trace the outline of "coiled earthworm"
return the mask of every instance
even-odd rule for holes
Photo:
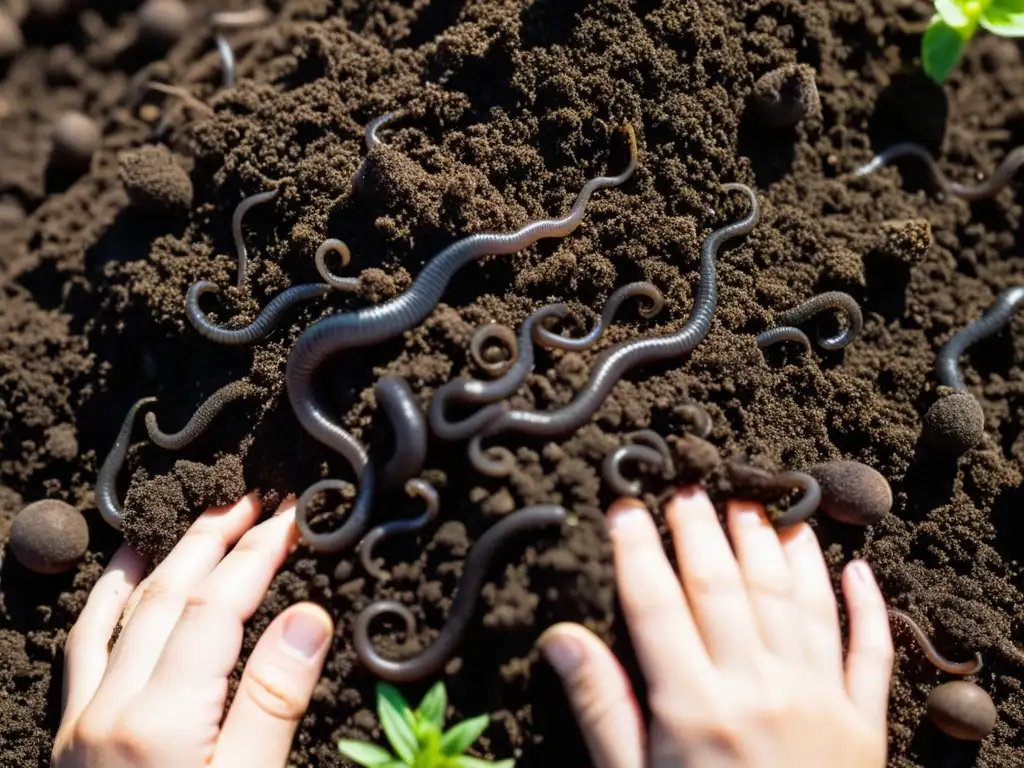
[[[428,419],[435,434],[442,440],[451,441],[464,439],[476,433],[506,408],[496,402],[511,395],[523,384],[534,365],[533,333],[542,321],[550,317],[563,317],[569,312],[565,304],[545,305],[530,315],[522,325],[517,343],[519,354],[503,376],[493,381],[483,381],[462,377],[446,383],[439,388],[432,399],[428,411]],[[469,404],[493,404],[458,422],[448,420],[445,411],[450,402]]]
[[[502,323],[488,323],[478,328],[470,341],[470,356],[476,365],[488,374],[495,377],[504,375],[515,363],[518,358],[519,347],[517,338],[512,329]],[[487,360],[484,349],[486,344],[492,341],[497,341],[506,348],[507,354],[505,359],[494,361]]]
[[[318,248],[315,254],[315,263],[318,272],[325,282],[333,288],[345,291],[354,291],[359,290],[361,283],[361,277],[340,277],[331,272],[326,263],[326,257],[328,253],[333,251],[341,257],[343,268],[351,262],[351,253],[346,243],[337,239],[330,238],[325,240]]]
[[[641,482],[626,480],[621,471],[621,463],[628,461],[638,463],[649,472],[672,471],[672,456],[670,448],[662,436],[652,430],[646,429],[631,433],[626,437],[634,442],[621,446],[606,455],[602,467],[603,478],[613,491],[620,496],[638,497],[641,492]]]
[[[534,341],[542,347],[576,351],[583,351],[594,345],[612,322],[617,311],[624,301],[633,296],[644,296],[650,301],[638,311],[642,318],[649,319],[657,315],[664,306],[664,298],[658,288],[649,282],[639,281],[622,286],[611,295],[605,305],[600,318],[592,330],[581,338],[568,338],[553,332],[541,326],[537,326],[534,331]]]
[[[118,476],[126,458],[132,432],[137,414],[143,407],[157,401],[155,397],[146,397],[135,402],[124,418],[118,434],[98,473],[95,488],[95,496],[98,509],[105,522],[117,531],[121,531],[123,518],[123,508],[118,498],[116,485]]]
[[[245,198],[237,205],[232,217],[232,233],[237,255],[237,287],[242,288],[245,284],[247,276],[247,250],[242,231],[242,221],[246,213],[253,207],[273,200],[279,193],[279,189],[273,189],[264,192],[255,194]]]
[[[201,280],[190,286],[186,298],[186,315],[199,334],[210,341],[226,345],[236,346],[249,344],[264,338],[276,327],[284,313],[297,303],[329,294],[333,289],[329,284],[302,284],[290,287],[279,293],[271,300],[250,325],[237,329],[228,329],[217,326],[210,322],[199,305],[200,297],[207,293],[216,293],[220,290],[214,282]]]
[[[943,385],[960,390],[966,390],[966,384],[959,366],[959,360],[967,348],[981,340],[994,334],[1007,324],[1018,306],[1024,299],[1024,286],[1015,286],[1001,292],[991,306],[980,318],[956,333],[942,346],[937,357],[937,376]]]
[[[521,411],[503,411],[470,441],[470,459],[476,469],[486,474],[499,475],[507,470],[507,463],[490,461],[480,445],[483,438],[513,431],[530,435],[551,437],[572,431],[587,422],[600,406],[616,382],[628,371],[634,367],[678,358],[692,351],[708,334],[717,304],[716,262],[717,252],[723,243],[751,231],[759,220],[760,206],[754,191],[746,185],[731,183],[723,186],[724,192],[739,191],[748,196],[751,208],[747,216],[713,231],[701,245],[700,276],[697,294],[691,314],[685,325],[674,334],[625,342],[611,347],[600,355],[592,368],[588,382],[571,403],[557,410],[545,412]]]
[[[622,128],[629,140],[630,160],[626,169],[616,176],[592,178],[584,184],[568,214],[559,219],[532,222],[511,233],[501,234],[481,233],[468,236],[450,245],[429,261],[405,293],[383,304],[323,318],[307,329],[290,350],[285,376],[289,400],[300,423],[315,439],[340,453],[352,466],[360,480],[360,487],[351,515],[357,521],[369,516],[374,494],[372,479],[366,476],[372,469],[362,444],[335,421],[331,413],[315,396],[313,384],[315,374],[327,359],[342,351],[379,344],[400,334],[424,321],[437,305],[453,275],[462,267],[487,255],[510,254],[521,250],[543,238],[567,236],[579,226],[587,203],[594,191],[622,184],[630,178],[637,165],[636,139],[629,125]],[[297,506],[296,519],[303,520],[303,494]]]
[[[336,530],[323,533],[313,531],[309,523],[309,504],[311,499],[319,493],[332,490],[343,492],[348,484],[340,480],[330,478],[318,481],[307,488],[298,499],[295,512],[295,521],[297,529],[312,551],[327,554],[334,554],[346,550],[357,543],[364,535],[369,527],[372,505],[372,497],[370,503],[365,502],[367,494],[363,489],[367,487],[373,488],[375,470],[369,461],[365,461],[360,476],[361,485],[360,492],[345,522]]]
[[[677,406],[675,410],[676,412],[689,418],[694,427],[693,434],[702,439],[706,439],[711,435],[714,426],[712,418],[705,409],[695,404],[688,403]]]
[[[779,325],[792,327],[800,325],[826,309],[834,309],[840,311],[845,315],[846,327],[834,336],[824,337],[820,333],[817,337],[818,345],[827,350],[838,350],[848,345],[858,336],[863,326],[863,316],[860,306],[852,296],[842,291],[829,291],[811,298],[797,306],[779,314],[777,319]]]
[[[358,544],[357,550],[364,569],[368,574],[381,581],[387,580],[391,576],[375,564],[373,554],[375,547],[383,540],[397,534],[418,532],[436,518],[440,505],[438,493],[430,483],[419,479],[412,479],[405,483],[405,489],[408,495],[422,498],[426,504],[426,510],[416,518],[395,521],[376,526],[367,533]]]
[[[950,180],[941,170],[929,151],[919,144],[907,142],[893,145],[877,154],[867,163],[854,171],[854,175],[859,177],[869,175],[895,160],[902,157],[913,157],[919,159],[925,163],[933,182],[940,190],[950,194],[959,196],[969,201],[975,201],[994,196],[1005,186],[1024,163],[1024,147],[1018,147],[1009,152],[997,168],[990,178],[977,185],[966,185]]]
[[[772,524],[778,530],[789,528],[807,520],[818,509],[821,499],[821,491],[817,480],[811,475],[796,471],[785,471],[778,473],[772,473],[760,468],[749,465],[733,463],[729,466],[732,473],[740,477],[757,478],[762,482],[778,488],[790,487],[803,490],[802,496],[786,510],[772,518]]]
[[[236,70],[234,53],[227,40],[220,31],[215,33],[214,38],[218,51],[222,61],[222,88],[227,89],[234,88],[236,83]]]
[[[755,342],[760,349],[764,349],[777,343],[789,341],[799,343],[809,352],[811,351],[811,344],[810,340],[804,332],[798,328],[790,326],[777,326],[761,332],[755,336]]]
[[[975,660],[964,662],[952,662],[939,653],[930,639],[917,622],[907,613],[899,609],[888,608],[889,617],[900,619],[908,626],[927,659],[939,669],[950,674],[963,675],[977,674],[983,667],[982,654],[975,652]]]
[[[220,388],[201,404],[185,426],[178,432],[169,434],[160,430],[155,412],[150,411],[145,414],[145,424],[150,440],[159,447],[169,450],[180,450],[198,438],[208,427],[211,422],[228,403],[253,394],[258,390],[248,381],[243,379],[228,384]]]
[[[385,375],[375,384],[375,392],[378,402],[387,415],[393,427],[395,452],[383,470],[382,479],[385,484],[397,486],[420,474],[426,458],[428,445],[428,431],[425,417],[407,381],[400,376]]]
[[[404,620],[407,634],[412,635],[416,628],[416,619],[403,603],[388,600],[372,603],[357,615],[353,629],[353,646],[361,662],[377,677],[390,682],[412,682],[437,673],[454,654],[472,616],[489,566],[497,553],[513,536],[527,530],[562,524],[568,513],[563,507],[555,505],[539,505],[522,509],[509,515],[487,530],[473,546],[466,560],[462,576],[444,627],[431,645],[418,656],[400,661],[385,659],[374,649],[369,632],[370,626],[374,619],[383,614],[396,614]]]

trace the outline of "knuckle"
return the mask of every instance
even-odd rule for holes
[[[151,577],[143,582],[139,589],[139,597],[134,606],[133,611],[138,609],[145,605],[149,605],[163,601],[169,596],[174,594],[174,590],[171,584],[161,578],[153,578]]]
[[[297,722],[303,715],[308,705],[308,698],[297,691],[294,682],[283,674],[276,674],[270,669],[252,669],[247,678],[247,683],[244,687],[245,693],[256,708],[273,719],[290,722]]]
[[[792,582],[788,577],[782,574],[765,574],[748,579],[748,589],[758,597],[767,598],[780,601],[790,601],[793,595]]]
[[[736,578],[730,573],[712,565],[702,568],[697,568],[688,574],[685,583],[687,592],[695,596],[702,596],[731,594],[742,592],[744,588],[742,582]]]

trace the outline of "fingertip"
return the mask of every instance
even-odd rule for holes
[[[310,601],[305,601],[289,607],[277,618],[280,625],[280,643],[282,650],[307,663],[316,662],[322,664],[330,645],[335,629],[333,618],[324,608]]]
[[[247,518],[253,521],[257,518],[262,508],[257,492],[250,492],[234,502],[225,505],[208,507],[196,520],[230,516],[237,516],[241,518]]]
[[[695,509],[712,507],[711,501],[705,490],[698,485],[689,485],[678,488],[670,498],[666,506],[665,514],[671,525],[673,519],[677,519]]]

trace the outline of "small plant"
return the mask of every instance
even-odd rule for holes
[[[509,759],[493,763],[463,754],[481,735],[488,726],[490,718],[485,714],[459,723],[447,731],[443,730],[447,701],[447,696],[444,684],[438,681],[425,695],[416,710],[412,710],[400,693],[390,685],[379,683],[377,689],[377,706],[380,723],[397,756],[374,744],[351,740],[340,740],[337,745],[341,754],[365,768],[513,768],[515,760]]]
[[[938,83],[942,83],[958,63],[963,51],[976,32],[979,26],[994,34],[1005,37],[1024,37],[1024,0],[934,0],[936,13],[931,20],[922,40],[922,65],[928,76]]]

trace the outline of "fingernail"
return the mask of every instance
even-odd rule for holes
[[[865,561],[858,560],[852,562],[850,566],[855,577],[862,583],[869,583],[872,579],[871,569]]]
[[[751,526],[760,525],[762,518],[757,509],[749,507],[742,507],[737,513],[737,519],[741,526]]]
[[[694,499],[698,494],[700,490],[699,486],[693,485],[687,485],[679,488],[675,491],[674,496],[677,499],[681,501],[686,501]]]
[[[562,678],[573,678],[583,662],[583,647],[578,639],[566,634],[558,634],[546,640],[542,638],[541,647],[542,652],[549,663]]]
[[[296,610],[287,619],[282,636],[282,643],[285,650],[303,660],[309,660],[317,655],[331,636],[331,627],[320,612],[301,610]]]
[[[647,509],[635,501],[621,501],[612,505],[606,517],[606,525],[609,531],[613,531],[620,530],[628,526],[636,524],[648,515]]]

